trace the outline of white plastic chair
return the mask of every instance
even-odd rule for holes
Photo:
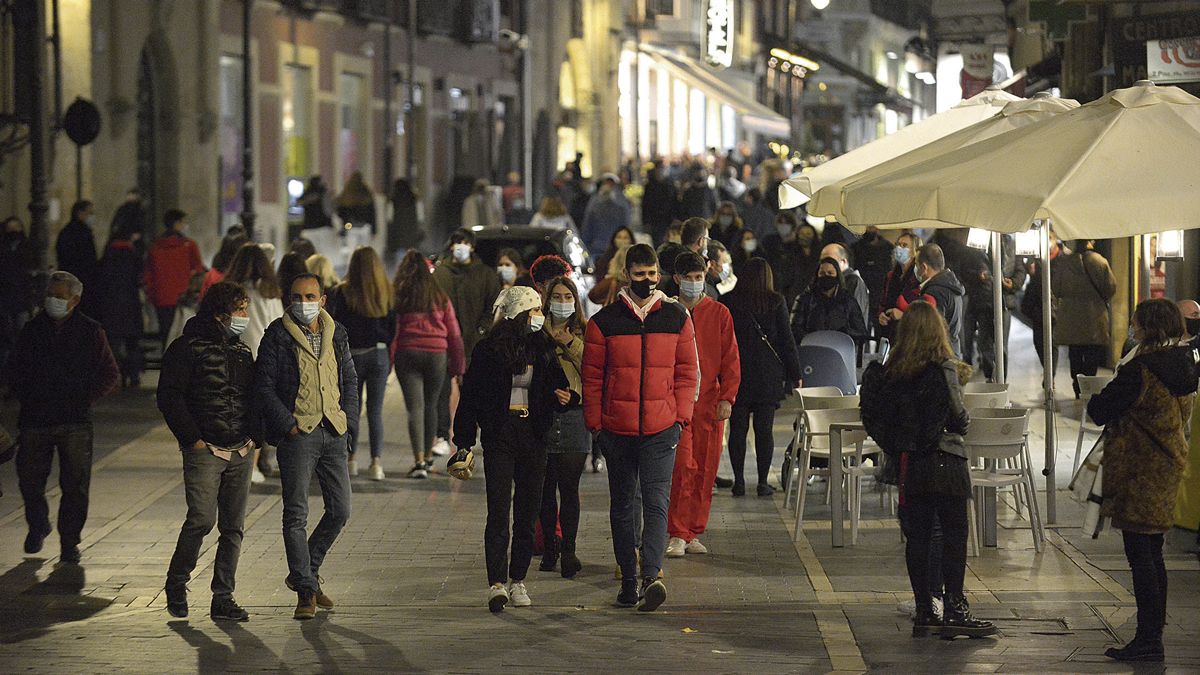
[[[1102,391],[1113,378],[1112,376],[1093,376],[1079,375],[1077,379],[1080,387],[1080,398],[1083,404],[1083,410],[1078,431],[1072,472],[1073,476],[1078,470],[1082,457],[1082,450],[1085,431],[1097,433],[1103,430],[1088,424],[1087,406],[1091,398]]]
[[[843,396],[840,388],[833,386],[818,386],[814,387],[801,387],[793,390],[789,396],[782,401],[777,417],[795,413],[793,424],[793,438],[792,442],[785,451],[783,466],[781,473],[781,482],[785,490],[785,508],[789,504],[791,492],[791,479],[790,475],[795,469],[795,459],[799,453],[796,439],[802,437],[804,421],[803,416],[806,397],[834,398]]]
[[[992,409],[1005,408],[1009,406],[1008,391],[992,392],[972,392],[964,390],[963,397],[964,405],[968,410],[988,408]]]
[[[828,468],[815,468],[810,465],[813,456],[830,458],[829,429],[831,424],[861,421],[861,415],[857,405],[851,408],[806,409],[804,416],[806,421],[801,453],[797,462],[798,474],[796,512],[794,538],[798,538],[802,528],[807,491],[807,478],[817,475],[829,476]],[[850,512],[851,528],[851,545],[856,544],[861,510],[861,483],[863,477],[871,475],[872,471],[863,467],[863,457],[881,452],[878,448],[863,449],[867,437],[865,431],[852,431],[842,433],[843,446],[853,444],[855,448],[854,452],[843,455],[843,474],[847,483],[846,496]],[[846,505],[838,504],[831,508],[846,508]]]
[[[1028,461],[1025,437],[1029,422],[1028,410],[1018,417],[974,417],[971,421],[969,431],[964,440],[971,459],[985,462],[985,468],[971,468],[970,473],[972,487],[977,489],[1016,486],[1025,491],[1027,513],[1036,552],[1041,553],[1044,537],[1039,512],[1032,506],[1037,502],[1031,465]],[[971,539],[975,555],[979,550],[979,540],[978,531],[981,526],[977,521],[976,506],[971,503]],[[1002,459],[1018,463],[1016,471],[997,469]]]

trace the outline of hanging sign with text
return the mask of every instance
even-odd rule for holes
[[[704,44],[705,61],[711,66],[719,68],[727,68],[732,65],[733,45],[735,28],[734,17],[734,0],[707,0],[706,4]]]

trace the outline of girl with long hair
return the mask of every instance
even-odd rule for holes
[[[972,618],[963,588],[966,564],[968,528],[968,499],[972,496],[967,453],[963,439],[970,420],[963,401],[962,386],[970,377],[971,368],[956,359],[944,319],[932,305],[920,300],[911,304],[899,322],[890,354],[880,373],[878,365],[870,367],[871,376],[864,375],[862,393],[863,422],[868,432],[897,464],[901,526],[906,539],[906,564],[916,605],[913,636],[940,632],[943,637],[993,635],[997,629],[989,622]],[[939,614],[933,604],[937,578],[944,584],[943,612]],[[934,536],[940,526],[941,540]]]
[[[533,288],[516,286],[502,292],[494,305],[499,315],[489,334],[476,346],[464,381],[454,425],[453,442],[458,451],[451,463],[472,451],[479,431],[485,449],[488,512],[484,539],[489,589],[488,606],[492,612],[499,612],[511,601],[517,608],[532,604],[524,582],[532,556],[534,527],[540,509],[547,458],[546,437],[558,412],[572,400],[568,381],[557,359],[555,342],[543,328],[545,320],[541,298]],[[512,515],[511,554],[509,526],[510,510]]]
[[[402,391],[407,413],[409,438],[414,458],[414,466],[408,473],[409,478],[426,479],[432,467],[434,438],[438,422],[438,398],[447,374],[454,377],[460,377],[465,369],[464,345],[454,308],[449,298],[434,282],[428,262],[419,252],[410,249],[401,261],[394,278],[395,315],[395,335],[392,345],[394,367]]]
[[[201,299],[210,286],[220,281],[225,277],[233,258],[242,245],[248,242],[244,228],[239,225],[233,225],[223,237],[218,252],[213,256],[211,266],[204,276],[199,295]]]
[[[773,271],[765,259],[755,258],[747,261],[736,287],[720,299],[730,310],[739,347],[741,372],[756,376],[743,378],[730,417],[729,454],[734,473],[733,496],[742,496],[745,492],[744,465],[748,434],[753,420],[757,466],[757,495],[768,496],[774,492],[766,481],[773,461],[774,442],[773,429],[775,412],[781,402],[800,380],[800,367],[795,343],[788,325],[788,315],[784,297],[774,290]]]
[[[576,540],[580,517],[579,483],[591,450],[591,437],[584,422],[582,406],[582,364],[586,319],[577,286],[571,279],[561,276],[546,282],[542,310],[547,319],[546,331],[553,340],[558,361],[569,383],[570,398],[565,408],[555,414],[548,439],[546,473],[543,487],[540,518],[545,546],[540,571],[553,571],[561,558],[561,576],[571,578],[583,568],[576,554]],[[555,537],[556,523],[561,523],[562,535],[561,541]]]
[[[543,198],[538,212],[534,214],[530,223],[530,227],[543,227],[555,229],[575,229],[575,224],[562,201],[558,196],[550,195]]]
[[[332,317],[346,328],[349,338],[350,349],[358,377],[361,415],[362,392],[365,387],[371,461],[368,474],[371,480],[383,480],[385,476],[381,462],[384,438],[383,405],[387,382],[391,369],[391,350],[396,330],[393,289],[387,278],[382,261],[374,249],[360,246],[351,256],[346,279],[329,293],[326,307]],[[348,465],[350,476],[358,475],[358,464],[356,459],[358,436],[352,438]]]
[[[323,288],[330,289],[338,285],[341,281],[334,268],[332,261],[326,256],[319,254],[310,255],[306,260],[306,267],[308,272],[317,275],[320,279]]]
[[[879,324],[881,336],[891,339],[895,334],[896,323],[910,303],[920,298],[920,283],[915,274],[915,266],[916,253],[923,243],[916,234],[906,231],[898,236],[893,251],[894,267],[887,275],[883,295],[877,311],[876,320]]]

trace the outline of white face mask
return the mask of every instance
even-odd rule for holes
[[[232,336],[241,336],[248,327],[250,321],[248,317],[231,316],[228,325],[223,325],[227,331]]]
[[[514,283],[516,276],[516,272],[515,268],[509,265],[502,265],[497,268],[500,277],[505,284]]]
[[[545,316],[529,316],[529,329],[532,334],[539,331],[543,328],[545,320]]]
[[[553,316],[560,320],[565,320],[574,315],[576,308],[574,303],[564,302],[552,302],[550,304],[550,311]]]
[[[721,281],[725,281],[731,276],[732,272],[731,263],[724,263],[721,267],[719,277]]]
[[[315,321],[319,315],[320,309],[320,302],[294,302],[291,306],[291,310],[294,317],[304,325],[308,325]]]
[[[459,263],[466,263],[471,258],[471,249],[470,244],[460,243],[452,245],[451,250],[452,255],[455,261]]]
[[[693,299],[701,297],[704,292],[704,281],[683,280],[680,284],[680,291],[682,296]]]
[[[69,301],[62,299],[49,296],[45,298],[44,307],[46,313],[52,320],[61,320],[69,314]]]
[[[721,215],[718,219],[719,224],[723,226],[727,226],[732,225],[733,221],[733,216],[727,215]]]
[[[748,239],[743,242],[743,246],[744,250],[748,253],[752,253],[757,250],[758,244],[757,239]]]

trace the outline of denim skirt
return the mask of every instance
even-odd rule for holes
[[[562,412],[556,413],[551,427],[546,437],[548,453],[564,453],[573,452],[588,453],[591,449],[591,434],[587,431],[582,408],[576,407]]]

